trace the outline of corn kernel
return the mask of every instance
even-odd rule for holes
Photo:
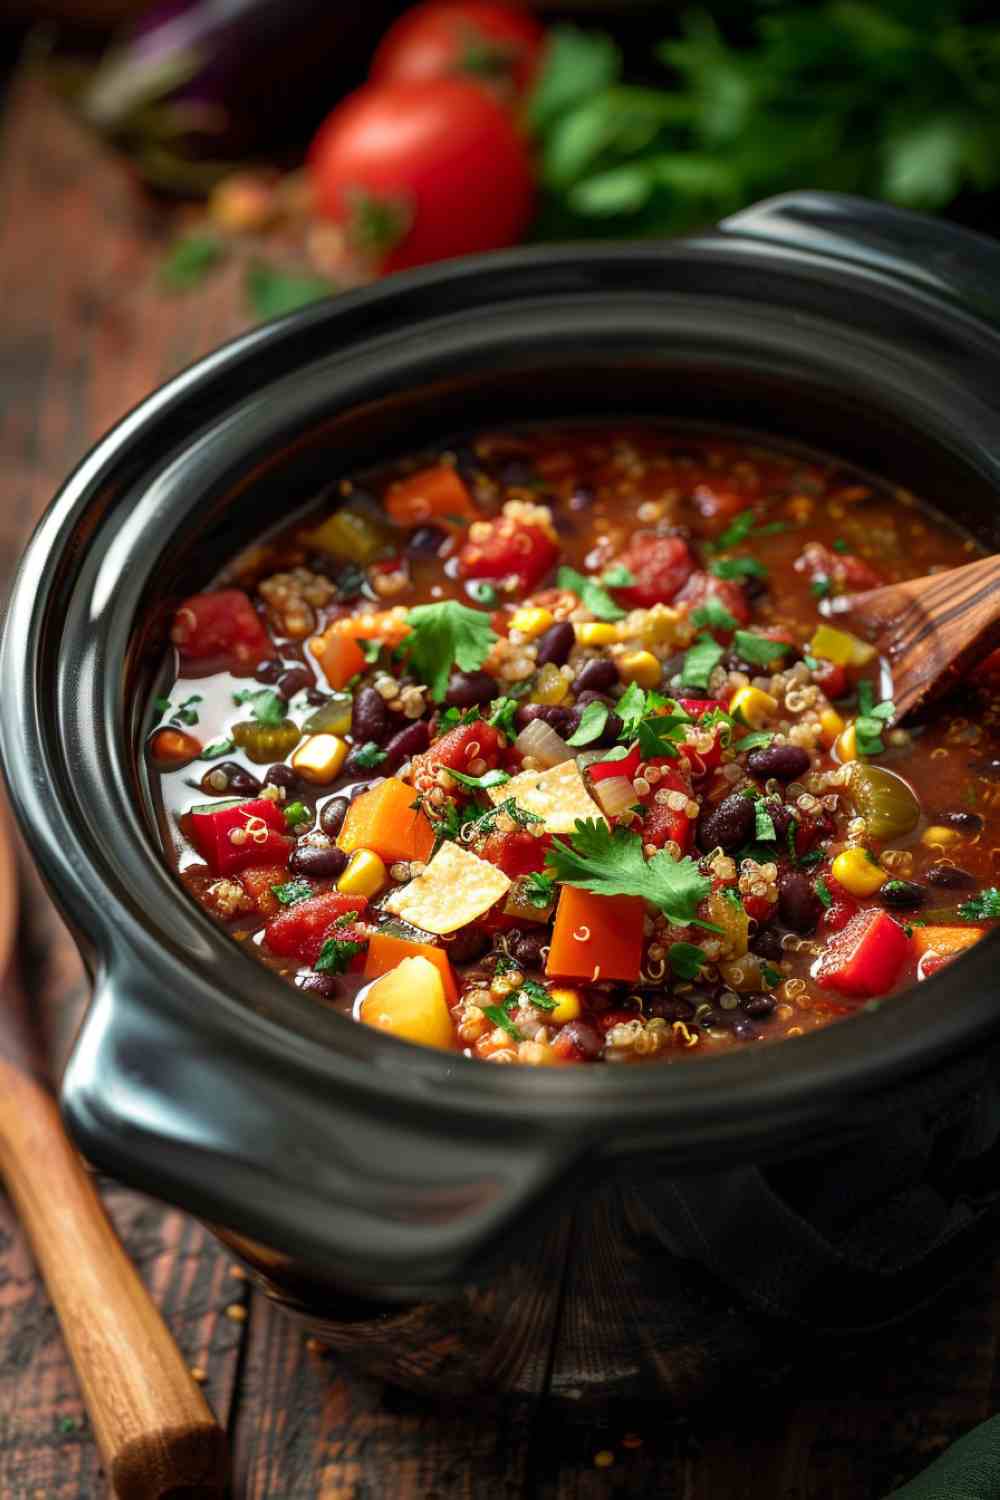
[[[575,628],[577,642],[583,646],[600,646],[612,644],[618,640],[618,630],[614,624],[603,622],[576,623]]]
[[[570,683],[562,674],[559,668],[552,663],[546,663],[540,670],[529,699],[533,702],[548,705],[558,704],[569,694]]]
[[[387,882],[387,871],[383,861],[379,855],[368,849],[358,849],[352,855],[346,868],[337,883],[337,889],[341,894],[361,896],[371,898],[379,892]]]
[[[851,894],[859,898],[870,895],[879,890],[888,878],[887,873],[871,860],[866,850],[859,847],[851,847],[840,852],[833,861],[831,868],[832,877]]]
[[[844,721],[840,714],[832,707],[828,707],[820,713],[821,740],[824,746],[829,749],[844,729]]]
[[[856,739],[856,729],[853,720],[838,736],[833,747],[836,758],[842,763],[854,761],[858,758]]]
[[[579,994],[575,989],[561,987],[550,990],[550,998],[556,1002],[555,1008],[547,1012],[546,1019],[556,1024],[561,1024],[578,1018],[581,1012],[581,1004]]]
[[[926,847],[941,846],[950,846],[960,842],[961,837],[960,833],[949,827],[938,825],[931,825],[922,833],[921,840]]]
[[[826,624],[821,624],[817,628],[808,647],[809,652],[814,656],[842,665],[864,666],[875,657],[875,648],[852,633],[836,629]]]
[[[548,609],[538,607],[520,609],[515,612],[509,623],[511,629],[519,632],[528,640],[532,640],[540,635],[554,623],[554,617]]]
[[[291,765],[297,774],[310,783],[321,785],[332,782],[340,770],[347,756],[348,746],[341,737],[327,733],[319,733],[308,737],[300,744],[291,757]]]
[[[776,713],[779,706],[777,701],[773,696],[762,690],[749,685],[736,690],[728,710],[732,716],[739,718],[752,729],[760,729],[768,717]]]
[[[624,654],[617,662],[619,674],[625,682],[634,683],[645,689],[653,689],[659,687],[662,680],[662,665],[657,657],[647,649]]]
[[[639,632],[643,640],[648,644],[661,644],[672,641],[675,637],[677,624],[680,619],[680,612],[666,605],[658,603],[654,605],[647,611]]]

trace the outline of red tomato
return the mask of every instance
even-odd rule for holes
[[[501,516],[488,524],[491,530],[485,540],[467,541],[459,551],[459,567],[462,578],[503,578],[515,574],[523,591],[530,591],[551,568],[558,554],[557,544],[539,527]]]
[[[488,837],[479,853],[481,858],[495,865],[512,879],[534,872],[541,872],[544,868],[548,846],[551,842],[550,837],[536,837],[522,829],[507,833],[497,832]]]
[[[817,666],[812,669],[813,679],[829,700],[835,700],[844,697],[848,690],[848,677],[846,669],[843,665],[818,658]]]
[[[645,809],[640,832],[644,844],[652,844],[661,849],[669,840],[679,844],[682,855],[690,848],[693,837],[694,823],[683,809],[675,810],[655,798],[658,792],[679,791],[690,797],[690,789],[685,778],[684,761],[679,765],[665,757],[657,757],[647,763],[660,770],[660,779],[646,796],[640,799]]]
[[[715,535],[721,531],[740,513],[750,508],[750,501],[746,492],[713,481],[697,483],[691,494],[690,503],[701,523],[697,529],[710,535]]]
[[[735,620],[738,626],[746,626],[750,620],[750,611],[743,588],[735,582],[717,578],[713,575],[699,570],[692,573],[673,601],[677,605],[686,604],[691,611],[703,605],[708,597],[715,597]],[[726,643],[731,633],[713,629],[712,634],[718,639]]]
[[[376,82],[428,80],[460,76],[487,86],[507,100],[523,95],[533,82],[544,41],[542,26],[520,6],[487,0],[430,0],[405,12],[387,31],[375,54],[369,76]]]
[[[387,272],[442,259],[511,245],[521,236],[531,217],[534,199],[533,171],[527,146],[503,108],[482,89],[461,80],[441,79],[430,82],[399,82],[367,85],[346,98],[323,123],[309,150],[308,163],[318,213],[343,225],[350,245]]]
[[[202,659],[218,656],[231,656],[244,666],[255,665],[273,653],[271,641],[247,594],[238,589],[227,589],[188,597],[178,606],[169,637],[184,659]]]
[[[883,994],[890,989],[911,952],[911,942],[900,925],[884,911],[875,908],[859,912],[827,946],[818,963],[815,976],[820,985],[854,998],[869,998]]]
[[[466,725],[460,725],[435,741],[428,750],[414,756],[411,769],[411,781],[418,791],[425,793],[435,788],[438,769],[468,773],[470,765],[482,759],[490,770],[496,768],[499,757],[499,731],[483,720],[476,720]],[[471,795],[459,784],[452,788],[452,796],[459,797]]]
[[[884,580],[865,560],[854,554],[836,552],[817,542],[807,544],[794,564],[795,570],[807,574],[813,582],[828,578],[838,592],[863,591],[881,586]]]
[[[281,912],[266,924],[265,941],[272,952],[280,956],[295,958],[301,962],[314,964],[328,936],[335,936],[344,941],[355,940],[358,936],[352,924],[335,925],[346,914],[363,914],[367,907],[367,898],[329,892],[301,901]]]
[[[641,531],[634,534],[627,548],[615,561],[629,570],[635,578],[635,584],[614,590],[615,596],[622,604],[640,608],[660,603],[671,603],[689,579],[694,569],[694,563],[686,542],[678,536],[659,536],[652,532]]]

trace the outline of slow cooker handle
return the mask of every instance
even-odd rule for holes
[[[720,222],[721,233],[845,261],[925,288],[1000,327],[1000,243],[957,226],[873,200],[844,194],[817,192],[795,192],[770,198]]]

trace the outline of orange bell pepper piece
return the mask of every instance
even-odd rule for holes
[[[364,669],[366,662],[362,651],[353,638],[337,630],[335,621],[323,634],[309,639],[308,648],[319,664],[330,686],[337,690],[342,689],[351,678]]]
[[[546,975],[587,980],[614,979],[632,982],[638,979],[641,966],[645,904],[640,897],[599,895],[565,884],[561,889],[546,969]]]
[[[417,795],[413,787],[391,777],[374,788],[356,797],[351,803],[337,841],[339,847],[348,853],[364,848],[378,854],[387,865],[399,861],[428,861],[433,848],[434,833],[430,823],[423,811],[413,806]]]
[[[984,936],[984,928],[957,926],[930,925],[913,928],[913,943],[918,954],[934,952],[942,956],[952,956],[972,946]]]
[[[388,933],[376,932],[369,943],[363,974],[365,980],[377,978],[395,968],[404,958],[420,956],[432,963],[440,971],[448,1007],[457,1004],[458,994],[453,971],[447,956],[442,948],[409,940]]]
[[[390,486],[385,497],[385,507],[391,518],[400,526],[412,527],[433,521],[462,525],[478,518],[478,512],[466,486],[454,468],[446,465],[437,465],[406,477]]]

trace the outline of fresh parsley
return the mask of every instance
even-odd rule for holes
[[[814,881],[814,889],[817,896],[825,908],[829,909],[833,904],[833,897],[825,880],[820,876]]]
[[[777,836],[773,820],[767,806],[762,798],[755,802],[754,810],[755,814],[755,840],[764,843],[775,842]]]
[[[324,941],[318,957],[313,967],[315,972],[335,975],[345,973],[350,962],[355,956],[363,951],[366,946],[364,942],[334,937],[329,937]]]
[[[976,921],[1000,918],[1000,891],[995,886],[985,889],[961,904],[958,908],[959,915],[967,920]]]
[[[607,704],[598,700],[594,700],[585,704],[578,727],[565,743],[573,748],[584,747],[599,738],[606,728],[610,710]]]
[[[159,282],[164,290],[172,292],[188,291],[196,286],[226,258],[228,252],[224,242],[215,235],[191,233],[183,236],[174,242],[159,265]]]
[[[774,640],[743,630],[736,630],[733,641],[733,648],[743,660],[756,665],[768,665],[788,653],[792,648],[788,642]]]
[[[600,620],[607,622],[614,622],[624,618],[626,612],[617,605],[605,587],[598,578],[582,574],[567,566],[561,566],[557,574],[557,587],[574,592],[580,599],[584,607],[588,609]]]
[[[447,774],[469,789],[484,790],[507,783],[511,778],[509,774],[499,769],[492,769],[480,776],[473,776],[454,770],[449,769]]]
[[[436,732],[439,736],[453,729],[476,721],[481,715],[478,707],[462,710],[455,706],[450,706],[440,713]]]
[[[285,701],[277,692],[267,688],[260,689],[245,689],[233,694],[233,702],[238,705],[249,704],[254,718],[261,724],[267,727],[276,727],[283,723],[287,706]]]
[[[498,819],[502,816],[507,816],[520,828],[526,828],[533,824],[543,821],[538,815],[521,808],[511,797],[489,808],[473,819],[467,820],[463,825],[466,830],[466,838],[472,841],[491,834],[495,831]]]
[[[199,723],[199,714],[193,705],[203,702],[201,694],[194,694],[182,701],[176,709],[172,709],[169,698],[158,697],[154,699],[154,707],[158,710],[155,722],[159,722],[164,714],[169,714],[170,719],[174,722],[180,722],[190,727]]]
[[[260,260],[255,260],[247,268],[244,284],[245,297],[252,312],[258,319],[264,320],[284,315],[332,295],[337,289],[335,284],[324,278],[298,272],[290,272]]]
[[[543,1010],[554,1010],[558,1003],[544,986],[538,982],[527,978],[523,982],[518,992],[518,997]]]
[[[886,723],[893,718],[896,712],[895,704],[888,700],[875,704],[873,684],[865,678],[858,685],[859,714],[855,722],[856,743],[859,754],[867,757],[884,753],[885,747],[882,736]]]
[[[747,510],[738,514],[733,521],[717,539],[717,546],[724,548],[732,547],[752,536],[757,537],[781,533],[787,529],[787,523],[780,521],[758,524],[753,510]]]
[[[706,635],[702,635],[685,653],[681,676],[684,687],[707,691],[711,674],[722,658],[725,649]]]
[[[234,748],[234,741],[229,737],[212,742],[204,747],[197,759],[204,760],[213,760],[218,759],[230,753]]]
[[[771,965],[765,961],[761,961],[760,966],[760,970],[765,983],[771,988],[775,987],[781,982],[783,975]]]
[[[733,749],[738,753],[748,752],[758,748],[764,748],[770,745],[775,737],[773,732],[765,731],[753,731],[734,743]]]
[[[702,968],[708,961],[707,955],[702,948],[687,942],[674,942],[668,950],[668,961],[673,975],[682,980],[697,980]]]
[[[550,878],[539,872],[530,872],[522,881],[521,890],[524,897],[530,904],[540,908],[548,907],[552,903],[555,893],[555,882]]]
[[[512,740],[516,738],[517,732],[515,717],[518,707],[517,700],[506,695],[491,702],[488,723],[502,732],[508,739]]]
[[[637,582],[633,573],[623,563],[617,563],[604,570],[600,577],[601,583],[607,587],[631,587]]]
[[[615,710],[622,722],[621,740],[630,742],[636,738],[639,725],[643,718],[657,708],[665,706],[667,700],[657,693],[645,690],[632,681],[615,705]]]
[[[848,543],[842,538],[838,538],[833,541],[832,546],[833,550],[841,554],[848,552]]]
[[[351,753],[352,763],[364,769],[371,769],[382,763],[387,757],[387,752],[383,750],[373,741],[368,741],[359,747],[355,747]]]
[[[824,574],[819,574],[810,582],[810,591],[813,596],[821,599],[826,597],[830,594],[832,585],[829,576]]]
[[[676,925],[694,924],[712,931],[719,930],[713,925],[696,917],[697,906],[711,892],[711,879],[700,874],[697,864],[688,856],[676,861],[662,849],[647,861],[640,836],[620,826],[611,831],[604,822],[577,820],[571,844],[554,837],[548,856],[548,866],[556,880],[603,895],[629,895],[642,897],[656,906]]]
[[[505,1031],[516,1040],[521,1040],[521,1033],[508,1014],[504,1007],[497,1005],[488,1005],[483,1007],[483,1013],[497,1026]]]
[[[741,580],[752,577],[763,578],[767,576],[767,570],[759,560],[749,556],[717,559],[710,564],[711,571],[716,577],[726,580]]]
[[[703,627],[711,631],[734,631],[738,622],[717,596],[708,595],[702,604],[693,610],[691,616],[692,623],[699,627]]]
[[[466,607],[453,599],[442,602],[417,606],[409,611],[406,618],[411,631],[402,643],[410,663],[420,680],[426,683],[435,702],[441,702],[446,693],[452,666],[456,665],[463,671],[475,671],[483,665],[497,639],[486,613]]]
[[[309,882],[302,880],[293,880],[288,882],[271,886],[271,890],[281,905],[286,906],[291,906],[311,897],[313,893],[313,889]]]

